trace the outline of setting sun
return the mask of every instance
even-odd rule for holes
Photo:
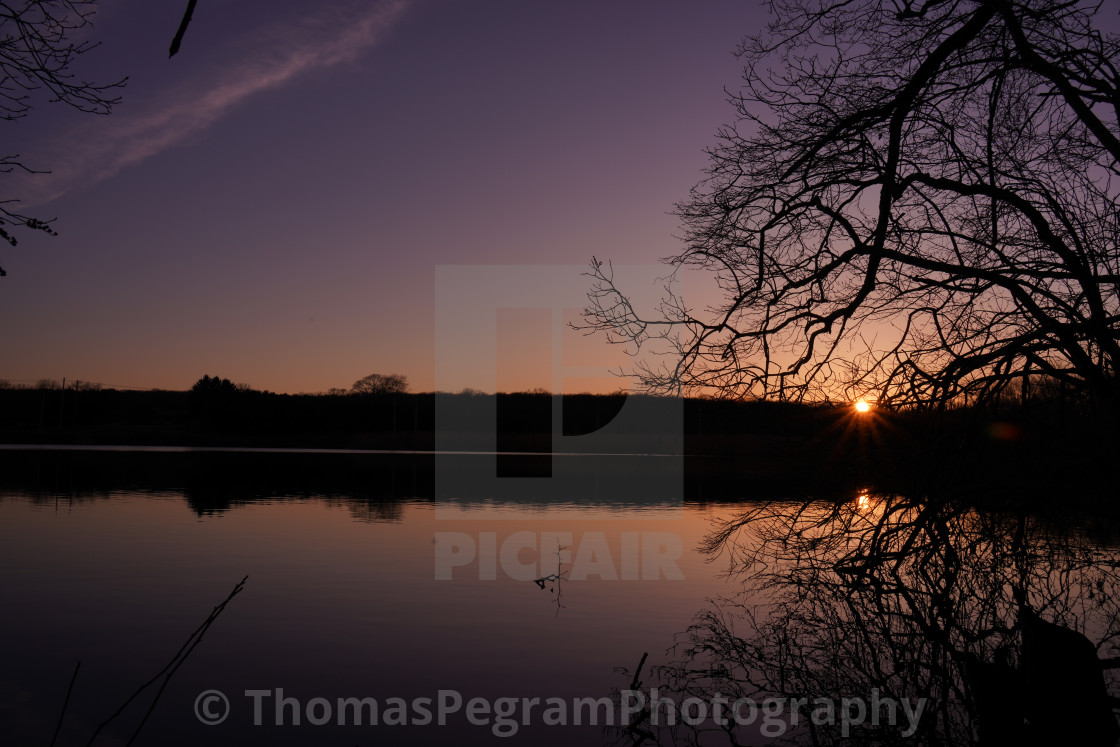
[[[854,403],[855,409],[860,413],[866,413],[870,411],[871,405],[867,402],[863,400],[859,400]]]

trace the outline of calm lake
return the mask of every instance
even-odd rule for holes
[[[172,456],[132,455],[109,474],[50,454],[25,452],[0,489],[0,717],[6,744],[49,744],[79,661],[57,745],[82,745],[143,684],[162,672],[194,631],[245,575],[249,578],[170,679],[134,743],[139,745],[630,744],[639,737],[604,730],[606,706],[574,706],[625,688],[645,651],[641,688],[696,695],[711,709],[713,696],[824,696],[890,694],[897,698],[940,697],[941,707],[901,743],[918,744],[934,733],[966,745],[976,737],[974,660],[993,662],[1015,637],[1016,603],[1089,638],[1107,658],[1120,632],[1114,594],[1117,558],[1111,526],[1082,522],[1065,525],[952,508],[932,517],[925,504],[869,493],[830,497],[825,503],[726,501],[717,504],[502,501],[438,505],[394,471],[392,485],[338,487],[339,457],[316,457],[291,491],[278,490],[268,464],[250,461],[252,475],[181,468]],[[164,682],[162,675],[101,731],[95,744],[127,745]],[[768,744],[778,732],[793,739],[810,723],[807,709],[797,724],[787,708],[764,732],[762,713],[736,732],[743,743]],[[896,586],[849,582],[855,573],[874,580],[893,547],[920,561],[891,571]],[[734,542],[702,551],[705,540],[723,521],[757,512]],[[708,721],[688,733],[650,733],[664,743],[727,743]],[[1013,648],[1012,659],[1026,672],[1030,649]],[[343,703],[366,699],[365,711]],[[672,663],[655,678],[651,667]]]
[[[49,742],[76,662],[82,661],[58,744],[85,744],[97,725],[166,664],[192,632],[244,575],[249,580],[171,681],[136,743],[157,745],[490,743],[496,739],[488,727],[470,725],[462,712],[448,717],[446,726],[302,724],[273,726],[273,701],[261,699],[265,722],[254,726],[252,690],[280,691],[305,703],[315,698],[435,698],[440,690],[457,691],[463,699],[603,697],[625,681],[614,668],[636,665],[645,650],[659,658],[709,596],[722,593],[728,585],[695,549],[716,515],[733,507],[561,505],[469,505],[438,513],[431,499],[312,495],[236,495],[227,507],[199,508],[197,495],[138,484],[119,489],[86,490],[9,488],[0,493],[0,593],[6,612],[0,618],[0,717],[13,745]],[[484,574],[484,546],[469,563],[457,556],[449,580],[436,580],[437,538],[483,543],[488,532],[498,552],[511,536],[527,545],[518,551],[518,568],[541,566],[519,579],[499,567]],[[664,548],[680,578],[621,580],[640,555],[642,538],[665,536],[679,542],[680,557]],[[529,725],[505,742],[598,743],[599,727]],[[158,683],[100,734],[97,744],[125,744],[142,717]],[[230,697],[230,716],[218,726],[203,725],[194,713],[197,694],[215,688]],[[559,546],[569,558],[559,569],[568,578],[541,587],[532,580],[550,572]],[[582,579],[570,573],[580,552],[592,553]],[[637,553],[621,546],[638,539]]]

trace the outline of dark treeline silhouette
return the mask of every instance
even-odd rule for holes
[[[924,493],[963,489],[990,502],[1020,503],[1032,495],[1043,502],[1057,485],[1086,499],[1108,505],[1114,492],[1103,465],[1116,445],[1110,422],[1073,397],[1056,395],[1038,382],[1014,398],[936,412],[877,408],[860,415],[851,406],[689,398],[682,403],[687,494],[694,498],[731,499],[753,496],[805,496],[868,488]],[[435,442],[437,395],[430,393],[294,395],[262,392],[215,377],[206,377],[190,392],[54,388],[0,390],[0,444],[87,444],[354,449],[432,450]],[[627,395],[520,393],[492,395],[461,393],[438,397],[494,397],[498,451],[550,453],[555,433],[576,437],[609,425],[627,403]],[[547,475],[549,461],[528,465],[520,458],[503,462],[500,474]]]
[[[154,445],[288,446],[350,448],[429,448],[435,407],[433,395],[290,395],[259,391],[216,377],[206,377],[190,391],[126,391],[111,389],[78,392],[70,388],[0,389],[0,438],[8,442],[55,443],[102,443]]]

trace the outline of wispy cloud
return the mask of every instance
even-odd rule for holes
[[[228,59],[162,93],[152,101],[139,103],[135,111],[114,113],[107,118],[79,123],[77,131],[68,133],[47,146],[45,155],[51,174],[30,176],[17,186],[24,208],[51,201],[81,184],[87,184],[111,177],[123,168],[153,156],[215,123],[241,102],[255,94],[280,87],[302,75],[350,61],[377,44],[396,24],[412,0],[388,0],[376,3],[320,5],[315,14],[284,24],[275,24],[238,43],[239,52],[232,60]]]

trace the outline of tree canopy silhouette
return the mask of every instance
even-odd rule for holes
[[[1012,382],[1038,373],[1115,404],[1120,356],[1120,212],[1117,207],[1120,166],[1120,38],[1095,27],[1101,5],[1067,0],[772,0],[773,19],[765,33],[744,40],[737,52],[745,64],[744,88],[731,96],[738,121],[719,130],[706,177],[676,209],[684,224],[684,249],[669,261],[675,269],[698,268],[714,273],[722,299],[704,312],[695,311],[671,288],[658,314],[645,318],[615,284],[611,266],[593,258],[586,325],[639,348],[669,343],[671,363],[637,365],[640,381],[652,391],[795,399],[873,396],[886,403],[921,404],[994,399]]]
[[[204,375],[192,387],[191,392],[198,395],[211,396],[224,396],[233,395],[245,391],[251,391],[247,385],[240,385],[236,384],[227,378],[215,377]]]
[[[110,84],[97,84],[75,77],[71,69],[77,57],[96,47],[97,43],[80,39],[79,32],[89,26],[97,4],[96,0],[25,0],[0,6],[0,119],[11,121],[23,118],[31,111],[34,92],[45,91],[51,102],[61,102],[81,111],[107,115],[119,100],[113,91],[124,84],[124,79]],[[12,207],[16,199],[2,199],[0,203],[0,238],[14,247],[18,242],[11,228],[21,227],[54,235],[49,221],[23,215]],[[34,172],[15,154],[0,155],[0,174],[17,170]],[[7,274],[0,267],[0,276]]]
[[[408,384],[405,376],[397,374],[384,375],[374,373],[360,379],[353,384],[350,391],[353,394],[392,394],[408,392]]]

